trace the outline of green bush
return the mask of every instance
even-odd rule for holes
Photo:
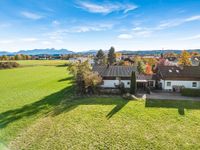
[[[181,92],[182,96],[189,96],[196,97],[200,96],[200,89],[194,89],[184,88],[186,89],[182,89]]]
[[[15,62],[0,62],[0,69],[7,69],[19,67],[19,64]]]

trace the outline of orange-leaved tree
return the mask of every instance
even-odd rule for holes
[[[145,72],[148,76],[149,75],[153,74],[151,65],[147,63],[146,66]]]
[[[179,62],[179,65],[186,66],[191,66],[191,62],[190,57],[191,57],[189,51],[188,53],[185,49],[184,52],[183,50],[180,56],[178,64]]]

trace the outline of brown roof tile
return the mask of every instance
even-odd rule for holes
[[[182,67],[172,66],[159,66],[158,68],[158,72],[159,74],[160,72],[161,78],[168,79],[196,79],[200,80],[200,67],[198,66],[186,66]]]

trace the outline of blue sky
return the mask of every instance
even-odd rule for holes
[[[118,50],[139,50],[170,49],[179,49],[200,48],[200,0],[120,0],[116,1],[106,0],[89,0],[85,1],[81,0],[0,0],[0,50],[15,51],[24,49],[47,48],[66,48],[70,50],[78,51],[94,49],[109,49],[110,46],[114,46]]]

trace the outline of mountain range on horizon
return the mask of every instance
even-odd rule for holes
[[[25,50],[21,50],[16,52],[0,51],[0,56],[5,55],[14,55],[18,54],[31,55],[44,55],[42,54],[51,55],[56,55],[73,54],[77,54],[90,55],[88,54],[94,55],[96,54],[98,50],[88,50],[75,52],[71,50],[65,49],[58,49],[52,48],[49,48],[45,49],[41,49]],[[135,50],[137,51],[129,50],[121,50],[117,52],[120,52],[124,54],[130,54],[147,55],[158,55],[164,53],[172,52],[173,53],[179,54],[183,51],[181,50]],[[186,51],[195,52],[199,52],[200,54],[200,49],[191,49]]]

